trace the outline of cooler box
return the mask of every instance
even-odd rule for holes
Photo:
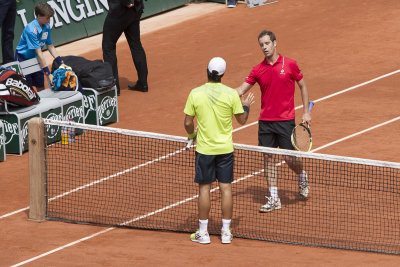
[[[83,102],[83,96],[80,92],[76,91],[54,91],[51,89],[46,89],[38,93],[42,100],[48,98],[57,99],[61,102],[62,112],[62,117],[64,121],[69,121],[71,118],[73,122],[81,123],[85,123],[84,109]],[[82,133],[83,130],[77,129],[76,133],[78,134]]]
[[[10,154],[17,154],[22,155],[23,152],[28,150],[28,120],[34,117],[40,117],[40,110],[38,107],[39,104],[33,106],[22,108],[14,109],[10,109],[9,112],[0,112],[0,119],[3,123],[5,128],[5,135],[6,139],[5,143],[6,147],[6,153]]]
[[[17,154],[22,155],[22,153],[28,150],[28,120],[34,117],[48,116],[50,114],[55,114],[54,117],[62,117],[61,110],[61,102],[54,99],[41,99],[39,103],[29,107],[9,109],[9,111],[0,111],[0,120],[4,124],[5,140],[6,153],[11,154]],[[52,143],[61,139],[61,135],[57,133],[57,129],[48,129],[48,133],[49,143]]]
[[[41,112],[40,116],[45,119],[57,120],[61,121],[63,120],[62,105],[61,101],[57,99],[49,98],[44,98],[40,100]],[[61,140],[61,127],[53,125],[49,126],[50,125],[46,125],[47,139],[47,144],[51,144],[55,142],[57,142]]]
[[[0,120],[0,162],[6,160],[6,154],[5,145],[5,141],[4,126],[2,122]]]
[[[118,113],[118,109],[117,92],[116,85],[108,89],[100,91],[90,88],[84,88],[84,103],[85,119],[85,123],[89,124],[98,125],[103,125],[119,121]]]

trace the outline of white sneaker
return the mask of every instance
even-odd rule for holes
[[[201,244],[209,244],[210,242],[210,238],[208,232],[202,233],[198,232],[200,231],[198,230],[194,233],[192,233],[190,237],[191,241],[200,243]]]
[[[261,207],[260,207],[259,211],[262,212],[269,212],[274,210],[281,209],[281,202],[279,198],[276,200],[275,200],[271,197],[266,197],[268,201],[267,202],[266,204]]]
[[[233,238],[233,236],[231,232],[232,231],[221,231],[221,242],[224,244],[230,244]]]
[[[298,175],[299,189],[299,193],[301,197],[307,198],[309,194],[310,186],[309,186],[307,173],[303,170],[301,174]]]

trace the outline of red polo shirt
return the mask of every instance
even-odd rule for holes
[[[254,67],[245,81],[247,83],[253,85],[257,82],[259,84],[261,92],[261,110],[259,120],[266,121],[281,121],[295,119],[294,99],[295,81],[300,81],[303,77],[303,76],[295,60],[279,55],[278,60],[271,66],[265,59],[259,64]]]

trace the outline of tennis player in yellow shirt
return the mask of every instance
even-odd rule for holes
[[[230,226],[232,215],[233,206],[232,197],[233,163],[234,161],[232,135],[232,116],[234,115],[236,119],[241,125],[245,124],[248,118],[250,107],[254,102],[254,96],[251,92],[246,99],[240,98],[236,90],[222,84],[221,81],[226,69],[226,63],[224,59],[216,57],[209,62],[207,70],[208,82],[201,86],[192,90],[188,97],[184,112],[186,114],[184,124],[185,129],[188,134],[189,139],[196,139],[195,182],[199,184],[199,198],[198,202],[199,218],[199,230],[190,236],[191,240],[203,244],[210,244],[210,238],[207,230],[209,213],[211,207],[210,196],[211,184],[218,180],[221,191],[222,199],[222,219],[221,242],[225,244],[231,243],[232,237]],[[197,132],[195,131],[194,122],[195,117],[197,120]]]

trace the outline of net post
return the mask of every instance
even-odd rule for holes
[[[40,222],[45,221],[46,207],[46,188],[45,181],[46,183],[45,162],[45,130],[44,121],[41,117],[36,117],[28,120],[29,152],[29,172],[30,194],[30,199],[29,220]]]

